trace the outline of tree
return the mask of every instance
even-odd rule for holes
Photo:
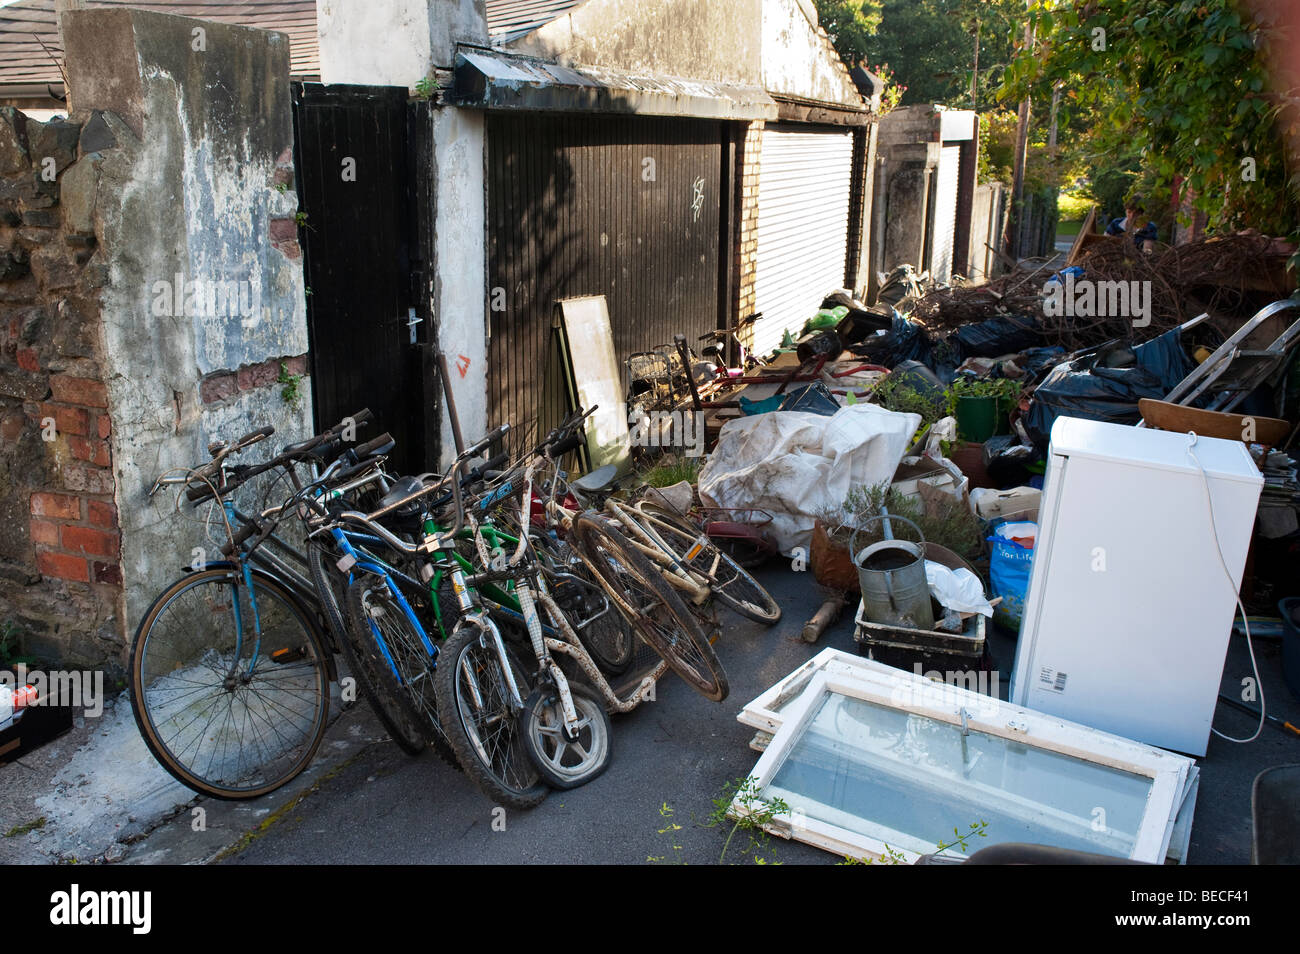
[[[1226,231],[1249,227],[1283,236],[1294,231],[1300,217],[1295,193],[1288,187],[1285,151],[1277,118],[1281,103],[1268,91],[1268,66],[1261,50],[1278,41],[1277,28],[1251,12],[1238,0],[1065,0],[1034,0],[1028,12],[1036,24],[1038,41],[1032,49],[1021,49],[1006,72],[1000,95],[1013,101],[1028,93],[1044,98],[1057,83],[1063,90],[1063,121],[1085,129],[1082,148],[1093,160],[1098,174],[1108,171],[1096,160],[1109,155],[1115,167],[1134,153],[1142,160],[1138,186],[1149,206],[1173,200],[1176,190],[1207,215],[1210,228]]]
[[[851,67],[863,64],[868,50],[870,38],[878,29],[881,19],[881,0],[814,0],[820,24],[827,32],[837,53]]]

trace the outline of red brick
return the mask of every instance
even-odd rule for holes
[[[37,567],[43,575],[74,581],[83,582],[89,582],[89,569],[87,561],[83,558],[66,554],[47,552],[38,552],[36,556]]]
[[[107,407],[107,392],[103,383],[92,379],[61,374],[51,375],[50,382],[54,399],[59,402],[94,407]]]
[[[120,566],[116,564],[94,561],[92,564],[93,578],[95,582],[121,586],[122,582],[122,574]]]
[[[87,505],[87,520],[96,526],[113,529],[117,527],[117,511],[114,504],[102,501],[88,500]]]
[[[108,437],[111,431],[111,419],[109,415],[101,413],[96,416],[96,430],[100,438],[104,439]]]
[[[16,354],[17,362],[20,368],[27,371],[36,372],[40,370],[39,358],[35,349],[27,348],[18,348]]]
[[[33,515],[64,519],[77,520],[81,519],[81,502],[79,498],[69,495],[38,492],[32,495],[30,503],[30,510]]]
[[[232,397],[238,390],[237,375],[231,372],[220,372],[206,377],[200,381],[200,396],[203,403],[208,404],[220,402]]]
[[[41,422],[50,417],[54,418],[56,430],[60,433],[82,436],[88,435],[89,429],[89,415],[86,409],[58,406],[51,404],[42,404],[40,410]]]
[[[281,242],[273,242],[272,245],[290,260],[295,260],[302,256],[301,245],[296,241],[283,241]]]
[[[238,371],[238,388],[242,391],[265,386],[275,383],[279,375],[279,361],[268,361],[257,364],[241,367]]]
[[[32,543],[48,546],[59,546],[59,529],[57,524],[46,520],[34,518],[30,522],[30,535]]]
[[[74,458],[91,462],[99,466],[108,467],[111,461],[108,445],[104,441],[92,440],[75,436],[69,436],[68,441]]]
[[[275,218],[270,221],[270,236],[274,242],[280,242],[295,241],[299,235],[295,218]]]
[[[292,375],[307,375],[307,358],[306,354],[289,357],[284,359],[287,372]]]
[[[96,556],[117,558],[120,551],[118,533],[85,527],[63,526],[61,536],[63,547],[70,551],[79,552],[89,556]]]
[[[76,492],[97,495],[110,495],[114,490],[113,471],[92,466],[75,466],[70,464],[62,467],[63,486],[68,490]]]

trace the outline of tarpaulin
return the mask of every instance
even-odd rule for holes
[[[890,480],[921,421],[920,415],[892,412],[868,403],[845,407],[830,417],[802,412],[779,411],[728,421],[722,428],[717,445],[699,476],[699,492],[705,506],[765,510],[774,517],[765,527],[785,554],[800,546],[807,552],[816,515],[839,509],[853,486],[874,486]]]

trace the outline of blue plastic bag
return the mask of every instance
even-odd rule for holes
[[[1029,586],[1034,552],[1033,547],[1023,545],[1011,537],[1027,538],[1037,536],[1037,523],[1021,520],[1000,520],[991,525],[992,534],[987,538],[991,545],[990,566],[990,584],[993,597],[1001,597],[1002,601],[995,606],[994,620],[1004,626],[1018,632],[1023,619],[1024,605]]]

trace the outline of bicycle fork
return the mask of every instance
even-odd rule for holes
[[[487,614],[477,606],[469,588],[464,571],[454,559],[449,559],[449,577],[462,617],[456,628],[466,624],[473,625],[479,630],[480,640],[486,639],[497,657],[509,694],[512,711],[517,712],[523,708],[523,700],[499,629]],[[474,706],[481,711],[485,708],[484,698],[476,676],[470,667],[463,665],[460,676],[464,678]],[[454,543],[448,541],[443,550],[454,550]]]

